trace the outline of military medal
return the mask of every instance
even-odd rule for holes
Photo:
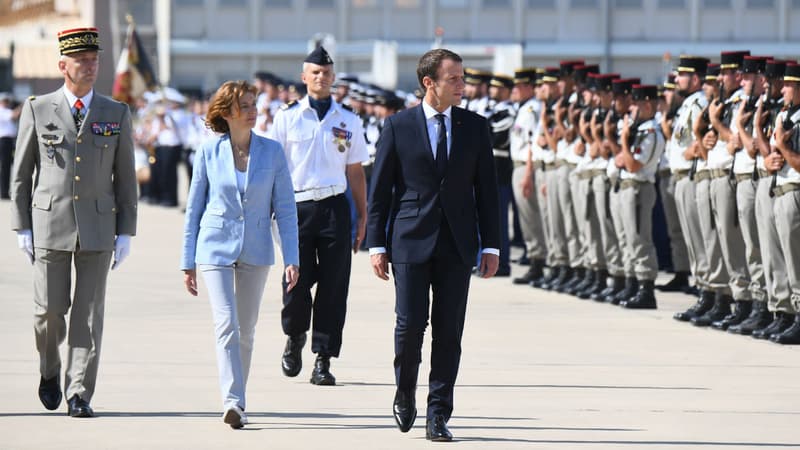
[[[351,142],[352,132],[337,127],[333,127],[331,131],[333,135],[333,142],[337,147],[337,148],[340,153],[344,153],[347,148],[350,148]]]

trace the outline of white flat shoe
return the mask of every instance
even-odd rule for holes
[[[234,406],[227,409],[223,415],[223,419],[224,423],[228,424],[231,428],[236,429],[241,429],[247,422],[246,416],[242,410],[238,406]]]

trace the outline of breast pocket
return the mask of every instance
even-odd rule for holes
[[[64,147],[64,135],[42,134],[38,136],[41,163],[45,166],[54,166],[65,167],[65,162],[64,155],[65,151]]]
[[[113,161],[118,142],[118,136],[103,136],[95,135],[93,139],[93,144],[99,151],[100,158],[99,158],[101,166],[102,166],[104,162]]]

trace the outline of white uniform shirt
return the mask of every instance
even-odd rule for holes
[[[13,110],[4,106],[0,105],[0,138],[5,137],[12,137],[12,138],[17,136],[17,125],[13,118]]]
[[[542,103],[535,98],[531,98],[520,106],[510,135],[510,144],[511,158],[515,161],[526,162],[528,157],[529,145],[532,150],[536,137],[534,133],[537,128],[538,121]]]
[[[776,183],[779,186],[791,183],[800,183],[800,173],[790,166],[787,161],[778,172]],[[800,109],[791,116],[791,119],[795,124],[792,130],[787,133],[791,133],[789,145],[793,145],[796,151],[800,151],[800,124]],[[786,117],[787,113],[786,111],[782,111],[779,115],[775,126],[777,127],[781,126]],[[770,141],[774,146],[774,134]]]
[[[324,118],[320,121],[315,110],[310,106],[308,97],[306,96],[297,102],[288,104],[277,112],[267,136],[279,142],[283,147],[295,190],[297,192],[320,188],[335,187],[343,188],[347,186],[346,166],[352,164],[361,164],[369,159],[361,119],[354,113],[345,109],[333,99]]]
[[[710,169],[730,169],[734,158],[728,151],[727,146],[728,142],[721,139],[718,139],[714,147],[709,151],[707,164]],[[738,133],[737,119],[740,105],[743,98],[743,93],[740,89],[733,94],[730,98],[725,101],[726,108],[732,108],[731,115],[731,120],[729,126],[731,133]],[[752,165],[750,169],[752,173]]]
[[[633,179],[646,182],[654,183],[660,159],[665,147],[665,140],[658,123],[651,119],[640,124],[637,131],[630,130],[637,133],[633,146],[630,150],[635,160],[643,164],[641,169],[633,173],[626,170],[621,170],[620,179]]]
[[[667,149],[670,169],[674,173],[679,170],[689,170],[692,166],[692,161],[684,158],[683,153],[691,142],[695,140],[693,129],[694,121],[701,115],[703,108],[707,105],[708,101],[702,91],[697,91],[686,98],[677,112],[673,122],[673,131]],[[698,159],[697,170],[701,169],[705,164],[703,160]]]

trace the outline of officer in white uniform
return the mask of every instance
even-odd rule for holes
[[[283,145],[293,182],[298,211],[301,276],[294,290],[283,294],[282,326],[288,338],[282,361],[284,375],[295,377],[302,368],[301,352],[306,340],[306,331],[312,326],[312,351],[318,355],[310,383],[318,385],[335,385],[335,377],[329,372],[330,358],[339,356],[341,346],[351,265],[351,251],[357,251],[364,237],[366,221],[366,186],[362,163],[369,160],[360,117],[333,101],[330,91],[334,78],[333,61],[323,47],[318,47],[304,60],[302,78],[309,94],[298,101],[287,103],[276,115],[268,136]],[[356,241],[351,243],[351,219],[349,203],[344,193],[349,183],[357,214]],[[312,301],[311,287],[316,284],[316,291]]]

